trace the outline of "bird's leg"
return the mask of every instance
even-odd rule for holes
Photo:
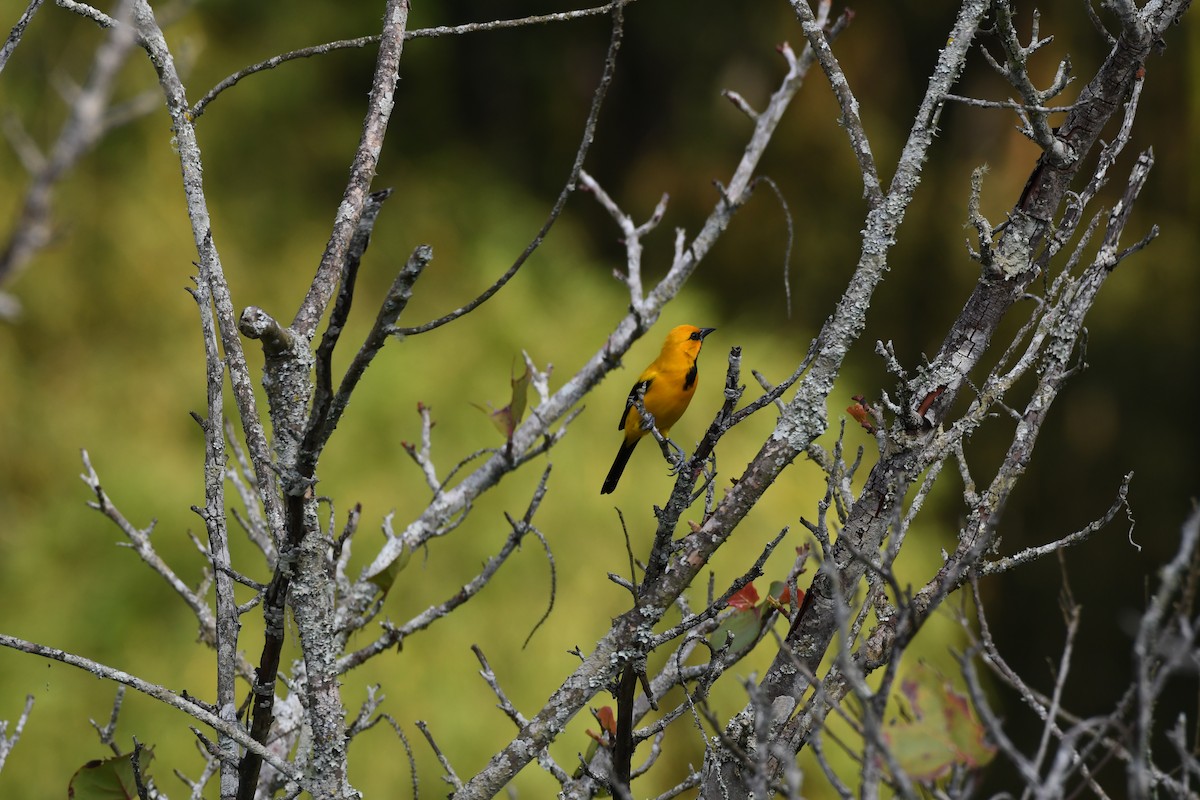
[[[667,437],[658,429],[654,415],[647,410],[644,404],[644,397],[646,386],[641,386],[633,394],[634,411],[637,411],[642,420],[641,427],[651,435],[658,442],[664,457],[670,466],[668,475],[677,475],[687,459],[685,451],[678,445]]]
[[[644,401],[645,393],[648,387],[648,381],[639,383],[631,395],[631,399],[634,405],[634,409],[638,414],[641,420],[641,428],[652,433],[658,439],[662,437],[656,426],[656,421],[654,415],[647,410]]]
[[[673,476],[679,473],[687,460],[686,452],[677,444],[671,439],[664,437],[654,428],[653,432],[658,440],[664,457],[670,465],[669,474]]]

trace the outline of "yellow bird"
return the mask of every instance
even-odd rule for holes
[[[716,328],[699,328],[689,325],[681,325],[672,329],[667,336],[659,355],[641,374],[631,390],[617,429],[624,431],[624,439],[601,489],[601,494],[611,493],[615,488],[636,445],[649,431],[643,427],[643,419],[634,404],[639,393],[643,392],[643,404],[646,411],[654,417],[655,425],[665,438],[687,408],[696,389],[698,381],[697,360],[704,338]]]

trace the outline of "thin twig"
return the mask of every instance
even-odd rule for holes
[[[523,519],[511,525],[511,530],[504,544],[497,554],[488,559],[480,572],[441,603],[426,609],[401,626],[384,625],[384,633],[373,642],[337,660],[337,672],[341,674],[362,664],[371,658],[401,643],[409,636],[427,628],[478,594],[519,546],[525,534],[532,529],[531,520],[545,495],[546,485],[550,470],[549,465],[544,472]]]
[[[0,73],[2,73],[5,66],[12,53],[21,41],[25,30],[44,0],[31,0],[26,9],[11,30],[4,44],[0,49]]]
[[[211,89],[192,108],[192,118],[199,118],[216,97],[250,75],[272,69],[293,60],[324,55],[346,49],[357,49],[379,43],[381,37],[377,34],[350,39],[334,41],[295,50],[275,56],[242,69],[228,76]],[[441,26],[404,31],[404,40],[432,38],[529,26],[538,24],[567,21],[609,13],[619,1],[624,5],[632,4],[636,0],[619,0],[605,5],[572,11],[530,16],[522,18],[448,26]]]
[[[444,779],[457,791],[462,789],[463,785],[451,765],[448,759],[437,744],[428,728],[426,722],[422,720],[417,720],[415,724],[425,737],[431,748],[435,754],[444,771]]]
[[[7,758],[22,736],[26,724],[32,711],[35,699],[31,693],[26,698],[23,710],[17,721],[12,736],[7,735],[8,720],[0,720],[0,771],[2,771]]]
[[[463,306],[441,317],[415,327],[398,328],[394,332],[400,335],[416,335],[436,329],[469,313],[492,297],[510,281],[538,248],[558,219],[569,197],[575,190],[585,159],[594,139],[599,114],[615,72],[617,55],[624,35],[624,2],[615,2],[610,5],[613,21],[612,32],[602,75],[593,95],[592,102],[584,125],[582,137],[566,180],[545,222],[516,260],[497,280],[482,293]]]
[[[0,646],[27,653],[74,666],[102,679],[122,684],[183,712],[211,728],[232,738],[241,746],[255,753],[290,779],[307,786],[308,781],[296,768],[269,748],[256,741],[239,725],[231,725],[193,699],[186,698],[158,685],[100,663],[69,652],[35,643],[5,634],[0,633]]]
[[[807,0],[792,0],[791,4],[798,17],[809,44],[828,79],[841,108],[841,123],[850,139],[851,146],[859,165],[864,187],[864,195],[870,207],[875,208],[883,201],[884,195],[871,147],[859,113],[859,104],[840,65],[830,46],[829,41],[821,23],[813,13]]]

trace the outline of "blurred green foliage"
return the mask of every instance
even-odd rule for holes
[[[187,608],[120,543],[120,532],[87,506],[78,450],[86,446],[110,496],[136,525],[156,519],[155,546],[190,584],[200,581],[203,564],[187,534],[204,532],[189,506],[203,502],[201,433],[187,412],[205,407],[201,342],[189,286],[195,257],[166,116],[159,111],[112,132],[60,185],[55,197],[56,241],[4,288],[20,298],[23,316],[0,327],[0,630],[73,651],[204,698],[213,695],[212,655],[198,644]],[[628,571],[625,543],[612,503],[624,509],[635,552],[643,552],[669,481],[652,447],[634,455],[631,480],[610,500],[596,494],[618,440],[615,424],[632,374],[655,353],[661,332],[680,322],[718,326],[702,357],[704,381],[676,439],[692,444],[720,402],[725,351],[741,344],[745,363],[776,382],[791,372],[852,272],[862,219],[861,185],[828,89],[814,68],[760,169],[778,184],[787,208],[763,185],[664,319],[626,358],[628,369],[600,387],[550,458],[550,492],[535,521],[554,549],[559,591],[549,623],[520,648],[548,601],[549,568],[538,546],[525,546],[478,599],[389,655],[347,675],[343,695],[352,709],[377,682],[414,746],[426,795],[442,794],[438,767],[411,722],[424,718],[461,775],[471,775],[512,735],[468,649],[479,643],[517,708],[531,714],[576,662],[568,649],[589,646],[628,601],[603,575]],[[1091,320],[1087,370],[1069,385],[1006,518],[1003,547],[1009,551],[1079,529],[1109,505],[1123,473],[1132,469],[1139,552],[1115,529],[1066,559],[1086,611],[1078,661],[1105,667],[1081,671],[1065,701],[1082,715],[1106,708],[1123,684],[1129,650],[1118,620],[1140,608],[1143,582],[1170,551],[1198,477],[1196,440],[1183,414],[1197,399],[1197,137],[1200,28],[1193,16],[1152,62],[1132,147],[1154,147],[1158,162],[1132,228],[1161,227],[1160,240],[1113,276]],[[375,185],[397,187],[381,214],[338,362],[344,366],[399,265],[419,242],[435,249],[404,320],[416,324],[465,303],[504,271],[540,226],[569,168],[608,40],[608,22],[601,17],[565,25],[407,42],[396,109]],[[434,453],[441,472],[500,437],[472,404],[504,405],[522,349],[559,384],[597,349],[629,301],[609,272],[625,260],[613,224],[588,196],[576,195],[544,246],[499,296],[456,324],[388,346],[371,369],[321,463],[319,490],[333,499],[336,529],[354,502],[364,506],[353,569],[370,560],[386,513],[401,527],[428,501],[428,489],[399,444],[419,437],[418,401],[434,409]],[[678,225],[694,233],[739,156],[750,125],[718,92],[734,88],[759,108],[783,72],[774,45],[803,39],[786,4],[640,1],[627,10],[627,36],[587,168],[634,217],[645,219],[663,191],[672,197],[662,229],[646,242],[648,274],[664,272]],[[358,135],[375,52],[368,47],[295,62],[252,77],[214,101],[198,124],[213,231],[236,301],[289,319],[317,268]],[[892,388],[872,350],[876,339],[891,339],[908,366],[935,349],[977,275],[963,248],[969,173],[989,163],[982,208],[995,224],[1017,197],[1037,154],[1006,112],[950,107],[864,336],[830,402],[831,443],[848,397]],[[0,651],[0,718],[16,718],[27,692],[38,697],[31,721],[0,778],[3,796],[55,796],[84,761],[106,754],[86,720],[106,721],[114,689],[73,669]],[[865,3],[836,47],[860,99],[878,164],[894,163],[953,10],[947,3]],[[377,32],[380,4],[251,4],[203,2],[168,30],[194,100],[227,74],[284,50]],[[63,88],[82,81],[100,34],[92,24],[47,4],[0,78],[0,108],[45,148],[64,119]],[[453,594],[505,540],[504,512],[522,515],[542,464],[512,477],[477,505],[461,528],[414,556],[387,600],[386,614],[399,621]],[[1050,562],[986,584],[994,630],[1026,674],[1042,677],[1063,636],[1054,605],[1059,568]],[[780,527],[794,525],[766,579],[781,577],[824,488],[819,469],[801,461],[784,476],[712,566],[718,591],[743,571]],[[158,786],[179,793],[167,768],[195,775],[198,763],[180,714],[130,692],[121,719],[122,738],[155,745]],[[934,569],[958,522],[957,477],[944,476],[906,548],[902,567],[914,582]],[[406,795],[409,766],[386,724],[354,742],[352,783],[370,796]],[[1084,80],[1103,56],[1102,44],[1075,7],[1045,10],[1041,30],[1057,35],[1042,64],[1048,77],[1066,52]],[[519,16],[570,4],[452,0],[414,6],[410,27]],[[774,421],[765,416],[739,429],[719,447],[721,481],[739,472]],[[0,231],[6,236],[27,181],[11,148],[0,148]],[[1011,428],[1001,419],[969,443],[976,481],[986,481]],[[698,734],[640,790],[660,792],[701,756]],[[960,642],[954,620],[940,616],[917,644],[934,661]],[[977,56],[959,91],[999,99],[1011,93]],[[136,52],[124,72],[117,100],[157,89],[150,66]],[[570,771],[594,721],[578,718],[551,752]],[[236,542],[235,564],[260,581],[268,577],[245,542]],[[713,699],[719,715],[740,709],[744,696],[733,681]],[[518,786],[523,797],[548,796],[549,779],[528,769]],[[789,223],[793,228],[790,313],[782,294]],[[252,614],[241,643],[253,661],[262,642]],[[871,453],[874,442],[852,424],[846,439]],[[762,670],[771,655],[764,647],[737,671]]]

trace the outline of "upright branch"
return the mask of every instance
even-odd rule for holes
[[[258,492],[272,537],[278,541],[283,539],[284,515],[265,431],[258,413],[252,380],[239,336],[233,302],[213,234],[204,188],[202,159],[183,84],[161,30],[148,3],[144,0],[133,0],[133,25],[138,42],[147,53],[158,75],[175,136],[174,141],[180,162],[188,213],[200,265],[200,281],[207,283],[212,300],[230,382],[257,483]]]
[[[433,257],[432,249],[425,244],[415,249],[387,292],[371,329],[345,373],[336,391],[329,397],[327,410],[322,410],[321,392],[329,392],[331,387],[323,386],[318,375],[318,396],[314,401],[303,456],[314,463],[340,420],[359,381],[374,358],[382,348],[411,297],[413,286]],[[319,350],[318,359],[323,357]]]
[[[7,758],[20,739],[33,708],[35,697],[31,694],[26,696],[25,704],[22,712],[17,721],[12,734],[7,736],[8,720],[0,720],[0,771],[2,771]]]
[[[1083,89],[1064,122],[1055,131],[1056,148],[1043,152],[995,245],[995,264],[986,270],[913,394],[919,403],[937,392],[937,397],[922,409],[923,425],[935,425],[955,399],[964,380],[987,350],[992,335],[1002,318],[1039,273],[1038,249],[1046,243],[1053,219],[1081,165],[1082,157],[1095,145],[1104,126],[1132,94],[1155,42],[1188,6],[1187,0],[1174,0],[1163,5],[1169,13],[1146,12],[1147,19],[1159,20],[1152,29],[1142,22],[1125,27],[1103,65]]]
[[[1127,785],[1130,797],[1147,798],[1153,796],[1152,772],[1148,763],[1151,752],[1154,714],[1165,684],[1175,671],[1188,668],[1196,652],[1194,627],[1187,615],[1194,612],[1186,595],[1193,594],[1197,579],[1196,553],[1200,547],[1200,508],[1195,508],[1183,526],[1181,541],[1177,554],[1159,573],[1159,586],[1139,624],[1132,653],[1132,667],[1134,672],[1133,733]],[[1190,758],[1193,769],[1196,763],[1195,752],[1183,754]]]
[[[668,198],[664,192],[649,219],[640,225],[636,225],[630,216],[624,213],[593,177],[583,169],[578,177],[580,187],[593,194],[601,205],[610,214],[622,233],[622,238],[626,251],[626,268],[623,274],[614,270],[616,277],[625,283],[629,291],[631,308],[639,309],[644,301],[641,276],[642,256],[643,248],[641,239],[655,229],[665,215]]]
[[[1073,359],[1083,336],[1083,322],[1104,282],[1118,261],[1113,259],[1129,215],[1119,210],[1131,207],[1146,180],[1153,159],[1146,152],[1134,165],[1124,197],[1111,216],[1104,243],[1089,267],[1078,277],[1069,277],[1056,302],[1044,306],[1025,353],[1008,373],[993,373],[965,415],[948,431],[948,437],[957,442],[961,459],[961,441],[1001,402],[1015,381],[1036,366],[1037,386],[1017,420],[1013,441],[993,480],[981,493],[972,490],[964,494],[968,516],[959,536],[958,545],[932,579],[905,604],[905,612],[876,627],[858,655],[868,671],[893,660],[892,643],[910,639],[928,616],[952,592],[963,586],[970,577],[994,574],[1083,542],[1110,523],[1126,501],[1130,476],[1126,476],[1113,507],[1098,521],[1052,544],[1030,549],[997,561],[985,561],[984,556],[995,549],[1002,513],[1016,484],[1024,474],[1051,405],[1077,367]],[[1124,250],[1121,258],[1144,246],[1146,239]],[[935,445],[943,455],[944,446]]]
[[[384,23],[361,137],[352,163],[350,176],[335,218],[333,229],[315,277],[291,325],[297,334],[308,340],[312,339],[345,266],[348,251],[367,203],[371,185],[375,175],[387,128],[394,106],[394,95],[399,76],[400,60],[409,11],[409,0],[388,0],[384,14]]]
[[[339,292],[325,330],[316,351],[315,362],[315,386],[308,426],[310,432],[314,426],[314,420],[324,416],[332,399],[332,357],[348,319],[352,305],[360,266],[369,244],[376,220],[384,202],[393,193],[390,188],[369,195],[347,253],[346,263],[339,281]]]
[[[321,628],[332,619],[331,596],[320,584],[329,580],[324,546],[316,523],[311,470],[297,471],[298,451],[305,432],[312,357],[306,345],[341,272],[360,219],[392,103],[408,3],[390,2],[370,108],[352,175],[331,241],[312,291],[297,315],[297,330],[285,328],[256,308],[243,315],[242,331],[262,340],[267,358],[266,384],[275,435],[274,463],[255,406],[254,395],[234,318],[233,306],[213,239],[203,188],[200,154],[185,92],[160,30],[148,5],[140,0],[133,7],[134,28],[158,73],[175,129],[189,213],[200,257],[204,299],[211,297],[234,392],[268,525],[281,552],[275,575],[263,598],[267,634],[256,680],[252,732],[255,741],[264,742],[271,727],[279,649],[283,639],[284,606],[288,601],[292,574],[301,576],[302,586],[293,599],[307,664],[308,710],[321,777],[318,787],[322,796],[339,797],[346,793],[343,715],[333,671],[334,655]],[[240,797],[255,794],[260,754],[251,747],[243,758],[239,783]],[[210,432],[210,440],[222,430],[218,422]],[[277,488],[276,475],[281,478],[282,497]],[[223,775],[222,792],[226,796],[227,782]],[[236,616],[226,616],[235,626]]]
[[[1039,38],[1040,13],[1034,9],[1031,27],[1030,44],[1022,46],[1014,24],[1014,15],[1010,2],[998,2],[996,6],[996,33],[1005,57],[1003,63],[993,57],[986,47],[981,47],[981,52],[997,72],[1016,88],[1025,104],[1016,108],[1023,121],[1022,133],[1035,142],[1057,163],[1067,164],[1074,156],[1055,135],[1048,121],[1046,106],[1048,102],[1062,92],[1070,82],[1071,64],[1069,57],[1060,61],[1054,78],[1048,88],[1038,91],[1029,74],[1029,58],[1040,49],[1053,41],[1053,37]]]
[[[839,63],[833,54],[824,27],[824,17],[828,4],[824,4],[821,19],[814,15],[807,0],[792,0],[791,4],[801,24],[802,29],[836,96],[842,111],[841,123],[847,134],[859,165],[864,187],[864,195],[870,207],[876,207],[883,199],[882,188],[869,141],[860,116],[859,104]]]
[[[206,365],[207,415],[200,422],[205,438],[204,480],[205,504],[203,508],[192,508],[203,519],[208,535],[208,554],[213,572],[216,599],[215,624],[217,659],[217,710],[222,719],[232,725],[238,724],[235,684],[239,659],[238,637],[240,628],[239,612],[234,592],[227,522],[225,488],[226,465],[224,407],[224,388],[225,365],[218,348],[218,337],[213,311],[210,283],[198,277],[193,295],[199,308]],[[220,791],[222,800],[233,800],[237,790],[237,744],[229,735],[219,734],[217,745],[219,752]],[[201,259],[212,259],[212,250],[210,245],[202,250]]]

